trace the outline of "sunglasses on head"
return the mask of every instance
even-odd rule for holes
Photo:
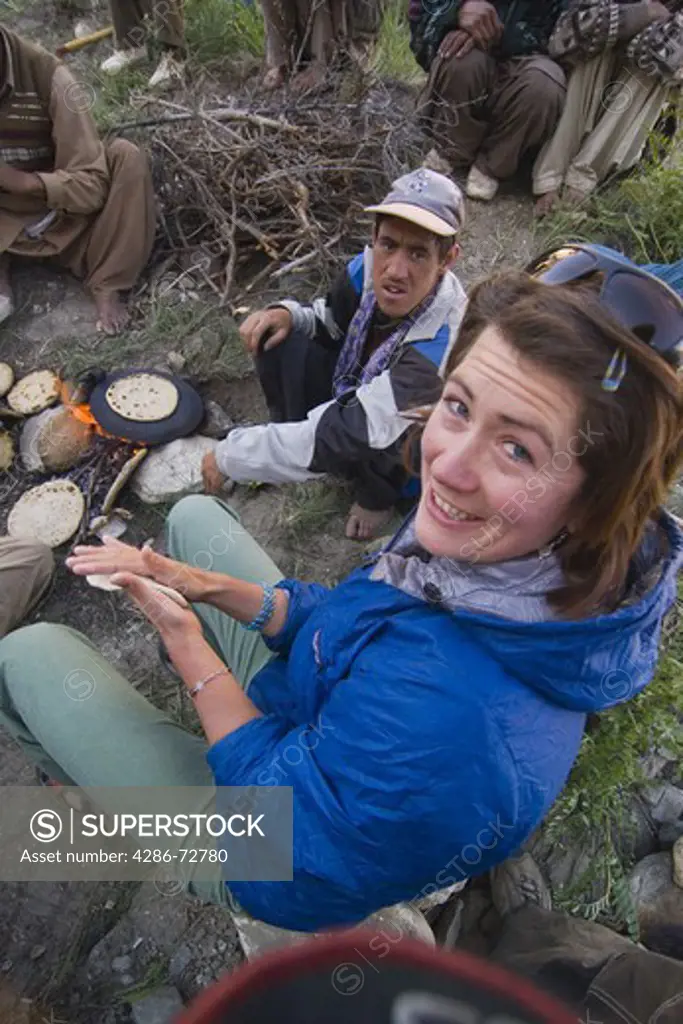
[[[547,284],[570,284],[600,276],[599,300],[616,320],[639,339],[654,349],[671,365],[678,368],[683,358],[683,300],[665,283],[649,273],[598,250],[589,245],[570,244],[546,252],[526,267],[526,272]]]

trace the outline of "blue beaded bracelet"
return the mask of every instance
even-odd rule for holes
[[[259,612],[255,618],[244,627],[249,631],[262,631],[269,622],[274,614],[276,605],[275,596],[275,587],[269,584],[263,582],[263,598],[261,608]]]

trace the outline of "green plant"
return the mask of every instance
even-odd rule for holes
[[[285,536],[291,543],[295,543],[325,531],[331,521],[338,522],[347,510],[349,495],[349,490],[344,484],[337,481],[326,480],[304,484],[296,484],[287,489],[282,511],[282,525]]]
[[[590,847],[591,866],[565,890],[554,894],[555,904],[561,908],[593,919],[600,917],[619,927],[624,927],[637,939],[637,923],[626,880],[631,863],[619,853],[614,839],[632,828],[629,812],[630,802],[646,781],[641,759],[653,750],[662,749],[683,763],[683,664],[679,658],[683,647],[683,628],[679,625],[669,638],[670,646],[662,658],[653,681],[636,697],[599,715],[597,727],[586,733],[579,755],[566,786],[544,823],[543,836],[552,844]],[[679,589],[679,611],[683,601],[682,585]]]
[[[186,40],[191,62],[197,65],[208,66],[220,64],[228,57],[246,53],[258,57],[264,53],[264,23],[259,4],[248,5],[238,0],[187,0],[185,5],[186,19]]]
[[[382,23],[380,34],[373,62],[374,69],[380,77],[397,80],[412,84],[421,82],[426,76],[415,60],[409,45],[410,38],[407,15],[407,4],[401,0],[391,0],[387,7]]]

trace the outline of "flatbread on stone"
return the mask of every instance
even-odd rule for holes
[[[20,379],[12,388],[7,396],[8,405],[14,410],[25,415],[32,415],[42,411],[52,404],[58,397],[60,388],[60,381],[58,376],[49,370],[39,370],[31,373]]]
[[[11,366],[4,362],[0,362],[0,398],[7,394],[14,382],[14,372]]]
[[[85,510],[85,502],[82,492],[75,484],[67,480],[52,480],[26,491],[10,511],[7,522],[7,532],[11,537],[33,539],[42,542],[53,548],[60,546],[76,533]]]
[[[149,373],[138,373],[122,378],[111,384],[106,390],[106,400],[111,409],[125,419],[140,422],[156,422],[165,419],[175,413],[179,400],[178,388],[171,381],[158,375]]]
[[[88,583],[92,586],[96,588],[108,591],[120,591],[124,589],[120,586],[111,582],[111,576],[115,574],[90,574],[85,577]],[[159,583],[147,577],[147,582],[154,589],[168,597],[181,607],[188,608],[189,604],[185,598],[181,593],[174,589]]]
[[[10,435],[7,431],[0,431],[0,471],[6,471],[10,469],[14,458],[15,450],[14,443]]]

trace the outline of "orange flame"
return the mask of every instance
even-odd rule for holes
[[[63,381],[60,388],[60,399],[62,403],[76,419],[92,428],[99,435],[105,437],[115,437],[102,428],[94,416],[88,403],[77,403],[72,401],[73,385]]]

